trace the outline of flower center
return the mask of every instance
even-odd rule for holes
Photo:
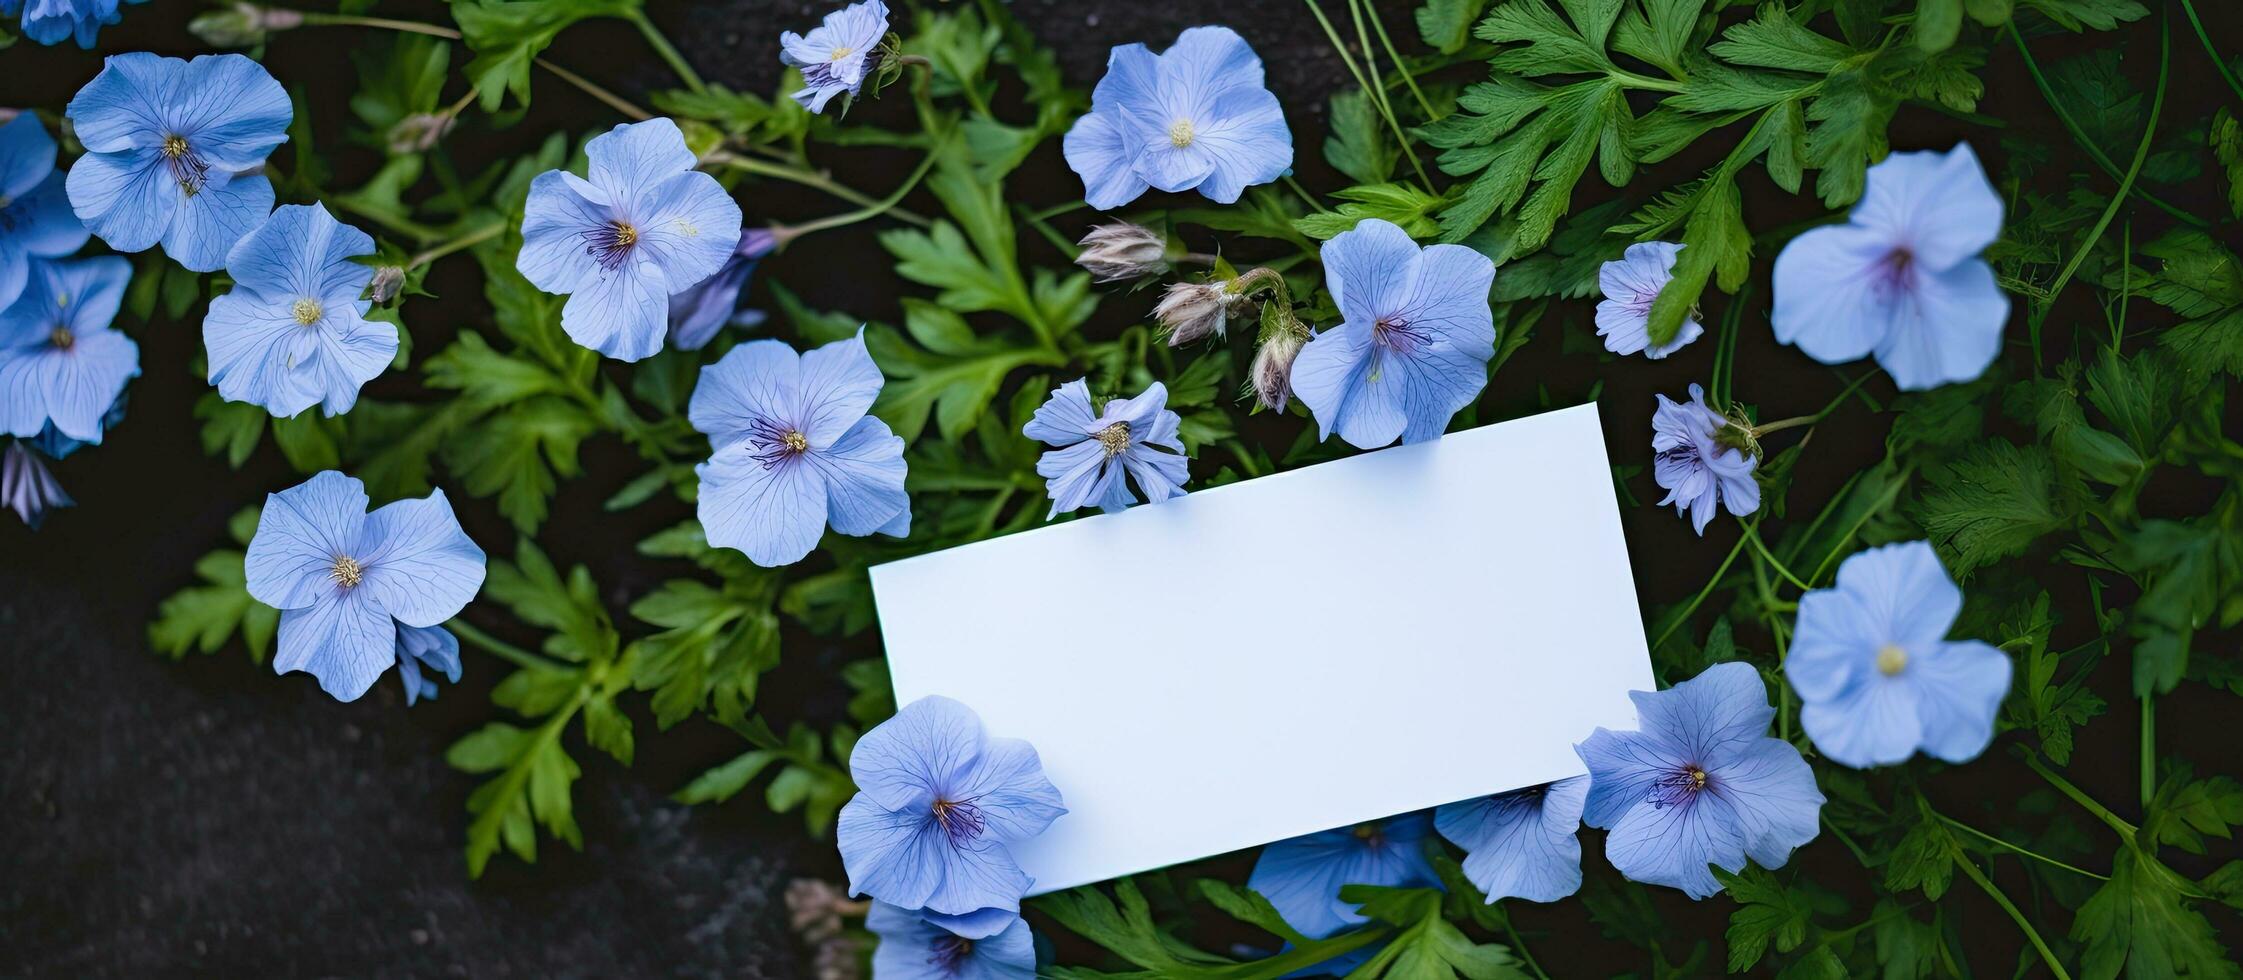
[[[1190,119],[1178,119],[1171,126],[1168,134],[1173,147],[1182,148],[1190,146],[1195,138],[1195,127]]]
[[[177,134],[167,134],[161,144],[161,153],[173,178],[186,196],[194,197],[207,185],[208,164],[194,152],[185,137]]]
[[[62,350],[70,350],[76,341],[73,332],[66,326],[57,324],[50,333],[50,341],[53,346]]]
[[[310,298],[300,298],[291,305],[291,312],[294,319],[299,325],[310,326],[318,322],[323,314],[323,308],[318,300]]]
[[[929,964],[946,974],[954,975],[960,971],[965,963],[971,956],[975,942],[953,935],[943,935],[932,942],[928,959]]]
[[[1885,644],[1878,650],[1875,663],[1879,672],[1886,676],[1895,676],[1902,672],[1907,666],[1909,659],[1907,652],[1901,647],[1895,644]]]
[[[835,62],[839,62],[854,53],[854,48],[851,46],[844,45],[834,48],[832,51],[829,60]]]
[[[768,469],[792,458],[806,453],[810,448],[806,434],[792,426],[765,419],[757,419],[749,425],[747,437],[757,450],[752,456]]]
[[[1709,787],[1710,773],[1692,762],[1658,778],[1653,783],[1649,800],[1655,808],[1683,805],[1691,801],[1695,795]]]
[[[1111,458],[1126,451],[1130,443],[1130,427],[1126,421],[1118,421],[1098,431],[1095,437],[1102,446],[1107,457]]]
[[[355,558],[345,555],[339,555],[334,558],[330,571],[331,579],[344,588],[353,588],[361,583],[363,576],[363,567]]]
[[[1378,825],[1374,823],[1363,823],[1353,828],[1352,834],[1368,846],[1375,848],[1380,847],[1384,841],[1383,833]]]
[[[612,220],[605,226],[586,233],[587,251],[604,270],[614,271],[622,265],[639,239],[639,232],[632,224],[621,220]]]
[[[937,799],[933,804],[931,810],[933,818],[953,846],[962,846],[978,838],[986,827],[986,819],[974,802]]]
[[[1398,318],[1382,317],[1374,322],[1372,330],[1373,342],[1396,352],[1406,354],[1413,352],[1428,340],[1425,335],[1415,330],[1409,322]]]

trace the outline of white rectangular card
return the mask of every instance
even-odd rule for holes
[[[1400,446],[878,566],[870,572],[898,704],[941,693],[975,708],[991,734],[1031,740],[1070,811],[1038,838],[1011,848],[1040,894],[1389,815],[1581,774],[1572,745],[1598,727],[1633,728],[1630,692],[1654,685],[1596,408],[1588,404]]]

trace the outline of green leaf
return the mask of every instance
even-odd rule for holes
[[[1461,50],[1470,39],[1471,29],[1485,7],[1487,0],[1427,0],[1426,4],[1415,11],[1415,20],[1425,43],[1445,54],[1453,54]],[[1367,182],[1383,179],[1357,176],[1356,179]]]
[[[191,650],[205,654],[213,653],[235,635],[240,635],[254,662],[262,663],[277,627],[279,611],[252,598],[247,591],[243,550],[219,548],[196,560],[195,571],[205,584],[182,589],[163,600],[147,630],[151,647],[176,660]],[[261,510],[255,506],[238,511],[229,521],[229,536],[244,548],[254,534]]]
[[[705,707],[722,723],[740,723],[754,702],[760,676],[778,665],[780,656],[778,619],[771,609],[777,577],[760,571],[743,580],[728,581],[723,591],[692,580],[671,580],[630,606],[633,617],[667,629],[636,642],[632,683],[637,689],[655,691],[651,704],[659,724],[664,730]]]
[[[638,12],[638,0],[453,0],[452,13],[461,31],[464,43],[476,55],[463,71],[476,90],[484,112],[495,112],[508,92],[523,106],[530,104],[530,69],[535,59],[563,29],[585,18],[626,16]]]
[[[1963,0],[1917,0],[1914,30],[1917,47],[1926,53],[1943,51],[1953,46],[1959,35],[1964,13]]]
[[[978,338],[961,317],[945,306],[907,298],[903,304],[909,339],[891,328],[876,326],[865,331],[868,350],[890,380],[880,393],[872,411],[908,442],[916,439],[932,413],[944,440],[955,440],[971,429],[994,399],[1007,373],[1026,365],[1059,366],[1065,359],[1056,352],[1032,347],[1025,349],[1001,337]]]
[[[1325,141],[1323,151],[1328,162],[1337,170],[1361,184],[1378,184],[1386,182],[1393,174],[1400,152],[1390,140],[1370,99],[1361,90],[1344,90],[1333,95],[1330,101],[1330,134]]]
[[[542,647],[546,653],[570,662],[603,662],[614,658],[618,640],[589,571],[579,564],[565,581],[545,553],[526,537],[519,540],[514,560],[493,559],[489,562],[484,594],[508,607],[521,621],[553,632]]]
[[[1914,825],[1893,849],[1885,869],[1885,887],[1898,895],[1912,889],[1921,889],[1927,899],[1937,901],[1948,889],[1953,877],[1956,843],[1946,827],[1928,815]]]
[[[1434,212],[1442,206],[1445,199],[1428,193],[1412,185],[1385,183],[1350,187],[1336,192],[1332,196],[1344,202],[1334,211],[1319,212],[1296,220],[1295,227],[1310,238],[1327,240],[1352,228],[1363,219],[1375,218],[1393,222],[1414,238],[1427,239],[1441,233],[1441,226],[1434,217]]]
[[[1825,74],[1832,72],[1854,53],[1847,45],[1827,38],[1792,20],[1782,4],[1762,4],[1753,20],[1738,23],[1725,30],[1722,39],[1708,46],[1709,53],[1731,64]]]
[[[2076,483],[2060,478],[2047,448],[1990,441],[1973,448],[1942,472],[1926,474],[1928,489],[1918,508],[1918,518],[1954,574],[1958,575],[2002,558],[2018,555],[2043,536],[2072,526],[2081,493]]]
[[[2016,0],[2020,7],[2036,10],[2067,29],[2077,32],[2087,29],[2103,31],[2115,29],[2120,23],[2138,20],[2148,15],[2148,9],[2134,0]]]
[[[532,731],[495,721],[453,743],[445,757],[453,767],[472,773],[499,773],[472,791],[466,806],[472,816],[467,834],[466,858],[470,876],[479,877],[501,844],[523,861],[536,861],[536,825],[542,825],[548,834],[581,850],[581,833],[574,819],[570,789],[581,770],[560,744],[560,734],[570,715],[562,712]]]
[[[1742,874],[1733,874],[1717,867],[1711,869],[1728,894],[1739,905],[1731,914],[1725,937],[1728,947],[1727,972],[1738,973],[1749,969],[1761,960],[1771,946],[1782,953],[1794,950],[1804,941],[1813,910],[1806,896],[1785,887],[1766,871],[1748,865]]]
[[[1527,980],[1508,948],[1498,944],[1476,944],[1443,916],[1442,892],[1431,889],[1400,889],[1348,884],[1341,889],[1341,900],[1361,903],[1359,912],[1372,920],[1396,926],[1395,937],[1347,976],[1347,980],[1448,980],[1457,976],[1477,980]]]
[[[2243,219],[2243,123],[2224,106],[2215,110],[2208,134],[2208,142],[2212,149],[2215,160],[2220,164],[2227,186],[2227,198],[2232,216]]]
[[[2083,980],[2110,980],[2123,972],[2132,977],[2234,978],[2243,975],[2221,945],[2211,925],[2177,889],[2175,874],[2130,846],[2121,848],[2114,860],[2110,878],[2077,911],[2069,935],[2085,945],[2080,974]]]
[[[203,449],[207,455],[223,455],[230,467],[238,469],[255,450],[267,427],[269,415],[262,407],[251,403],[227,401],[215,391],[207,391],[197,399],[193,415],[204,422],[200,434]]]
[[[2215,775],[2199,780],[2190,778],[2189,770],[2182,764],[2169,762],[2142,828],[2148,838],[2196,854],[2206,854],[2205,836],[2227,840],[2232,838],[2231,828],[2243,824],[2243,785],[2226,775]]]

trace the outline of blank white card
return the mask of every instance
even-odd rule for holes
[[[1400,446],[878,566],[870,574],[898,704],[941,693],[975,708],[991,735],[1031,740],[1070,810],[1037,839],[1012,847],[1038,894],[1584,772],[1572,746],[1598,726],[1632,729],[1636,718],[1626,692],[1654,687],[1596,407],[1585,405]]]

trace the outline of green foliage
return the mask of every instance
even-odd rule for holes
[[[206,584],[185,588],[163,600],[148,628],[149,641],[154,650],[176,659],[191,651],[210,654],[239,634],[255,662],[263,662],[276,630],[280,612],[253,599],[246,590],[243,550],[255,532],[261,508],[251,507],[239,511],[228,521],[228,535],[241,547],[215,550],[197,560],[194,571]]]
[[[534,61],[562,30],[586,18],[635,15],[639,7],[637,0],[453,0],[452,12],[468,48],[476,55],[465,67],[465,74],[477,92],[482,109],[495,112],[509,93],[522,105],[530,103],[530,70]]]

